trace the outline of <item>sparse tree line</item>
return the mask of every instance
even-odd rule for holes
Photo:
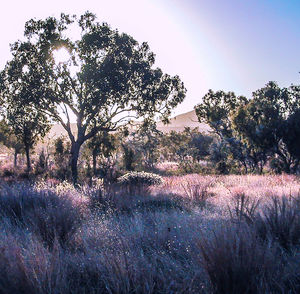
[[[0,73],[0,96],[2,120],[0,127],[0,141],[14,152],[14,163],[16,167],[18,154],[22,153],[26,155],[27,173],[32,172],[31,153],[35,146],[48,132],[52,123],[61,123],[67,134],[68,140],[58,139],[53,143],[54,151],[49,156],[42,153],[35,160],[35,171],[40,174],[47,170],[49,160],[55,163],[57,170],[56,176],[60,178],[71,178],[75,185],[78,181],[78,167],[84,167],[87,176],[113,177],[117,170],[153,170],[158,162],[173,161],[179,163],[180,172],[261,173],[266,169],[276,172],[297,173],[300,160],[300,114],[299,99],[300,87],[293,85],[288,88],[281,88],[274,82],[268,83],[265,87],[254,92],[251,99],[222,91],[214,92],[210,90],[195,108],[199,121],[207,123],[212,130],[209,135],[187,128],[182,132],[161,133],[156,128],[155,119],[159,116],[166,123],[173,108],[183,101],[186,91],[183,84],[178,76],[171,76],[154,67],[155,55],[151,52],[147,43],[140,44],[128,35],[112,29],[105,23],[99,24],[92,13],[88,12],[79,17],[62,14],[59,19],[52,17],[42,20],[29,20],[25,26],[25,41],[18,41],[11,45],[12,58]],[[69,53],[69,59],[64,62],[57,63],[52,52],[64,47]],[[80,37],[74,41],[69,33],[74,25],[80,32]],[[144,119],[134,131],[129,126],[131,120]],[[76,117],[76,131],[71,130],[71,120]]]
[[[95,177],[113,181],[122,174],[128,171],[158,171],[156,167],[158,163],[169,161],[179,163],[179,168],[178,173],[184,173],[193,172],[198,168],[197,172],[201,172],[201,161],[208,159],[210,145],[213,140],[212,136],[202,133],[195,129],[186,128],[183,132],[177,132],[173,131],[165,134],[159,131],[154,124],[143,123],[130,132],[127,128],[121,129],[117,132],[112,133],[104,132],[99,133],[82,146],[78,162],[78,168],[80,181],[87,180],[91,181]],[[40,176],[48,178],[56,178],[60,180],[72,180],[72,175],[70,165],[71,155],[71,145],[67,137],[59,137],[48,142],[48,147],[45,151],[45,145],[41,145],[31,151],[30,163],[32,176]],[[14,164],[15,170],[19,170],[20,166],[17,160],[17,155],[22,155],[27,160],[24,144],[14,135],[13,130],[2,120],[0,130],[0,139],[1,143],[12,150],[14,154]],[[17,153],[13,149],[15,145],[11,145],[10,138],[14,138],[16,143]]]

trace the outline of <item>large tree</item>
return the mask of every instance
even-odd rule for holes
[[[110,28],[107,24],[96,22],[95,15],[88,12],[79,17],[62,14],[59,19],[52,17],[42,20],[29,20],[25,26],[25,42],[18,41],[11,46],[13,60],[7,64],[5,71],[5,78],[8,88],[14,79],[10,71],[11,65],[16,60],[22,59],[23,69],[31,74],[31,81],[34,88],[26,98],[22,97],[22,103],[34,104],[36,108],[55,121],[59,122],[67,131],[71,144],[71,166],[74,184],[77,182],[77,164],[80,148],[84,142],[96,135],[98,132],[115,130],[130,117],[145,117],[152,120],[158,112],[166,121],[172,108],[184,100],[186,90],[178,76],[171,76],[162,72],[159,68],[154,68],[155,57],[146,43],[140,44],[130,36]],[[61,52],[61,47],[68,51],[69,57],[67,61],[58,63],[53,52]],[[75,134],[71,131],[71,117],[76,117],[77,129]],[[76,33],[80,36],[76,41],[72,38]]]

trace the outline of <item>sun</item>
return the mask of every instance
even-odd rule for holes
[[[68,61],[70,58],[70,54],[68,50],[64,47],[61,47],[61,48],[54,50],[52,54],[56,64],[64,63]]]

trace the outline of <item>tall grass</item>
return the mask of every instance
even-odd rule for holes
[[[234,294],[245,293],[272,293],[274,290],[274,284],[278,277],[277,267],[280,262],[280,257],[276,252],[275,248],[270,247],[268,243],[264,243],[259,240],[253,230],[247,226],[236,226],[220,228],[214,233],[212,238],[205,237],[198,242],[203,256],[203,265],[208,274],[211,284],[213,292],[218,293],[230,293]]]
[[[67,244],[80,225],[83,219],[83,207],[75,203],[70,195],[59,195],[50,190],[37,190],[29,186],[24,185],[9,187],[3,187],[0,193],[0,218],[7,218],[18,227],[32,231],[42,242],[51,247],[56,240],[62,245]]]
[[[0,193],[0,293],[169,293],[300,293],[299,211],[298,190],[300,186],[296,177],[285,176],[281,177],[234,176],[209,178],[195,175],[166,178],[161,186],[151,187],[148,195],[132,195],[121,188],[109,187],[85,187],[74,189],[66,184],[58,185],[40,184],[33,186],[22,185],[2,186]],[[205,204],[200,210],[193,198],[189,196],[185,185],[198,185],[205,188],[196,191],[205,194]],[[282,198],[283,193],[291,196]],[[246,218],[251,216],[251,222]]]
[[[256,222],[256,226],[258,231],[260,235],[263,239],[271,238],[274,242],[278,242],[283,249],[287,250],[291,250],[296,247],[300,245],[300,199],[298,195],[296,198],[284,196],[280,198],[276,197],[272,197],[270,204],[266,205],[262,213],[257,216]]]

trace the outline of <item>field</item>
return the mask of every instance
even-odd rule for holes
[[[270,176],[210,176],[188,175],[177,177],[166,177],[162,185],[128,191],[122,187],[106,186],[99,182],[92,187],[83,187],[76,189],[66,183],[42,182],[32,185],[25,184],[1,185],[0,200],[0,293],[207,293],[300,293],[300,261],[299,257],[300,227],[300,182],[297,176],[284,175]]]

